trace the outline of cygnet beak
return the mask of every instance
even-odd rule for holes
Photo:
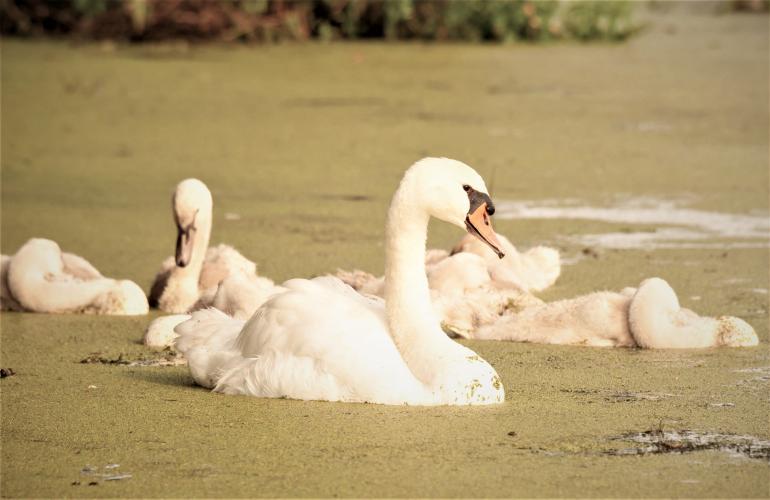
[[[177,227],[178,231],[175,256],[176,265],[180,267],[184,267],[189,264],[191,258],[193,247],[193,241],[196,227],[192,226],[187,228]]]

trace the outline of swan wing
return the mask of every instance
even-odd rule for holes
[[[240,319],[248,319],[264,303],[272,296],[286,290],[283,288],[275,285],[273,281],[267,278],[254,275],[236,274],[230,276],[220,283],[212,300],[212,306],[228,314]]]
[[[384,304],[381,300],[362,296],[336,278],[322,277],[311,280],[290,280],[281,285],[287,290],[269,299],[236,333],[237,321],[221,313],[210,313],[204,318],[196,312],[191,320],[177,327],[179,338],[177,348],[186,353],[194,378],[205,385],[223,393],[311,400],[374,402],[391,404],[424,402],[426,397],[422,386],[407,367],[388,332],[385,319]],[[200,333],[205,319],[207,333]],[[212,335],[219,338],[215,341],[206,338]],[[192,324],[198,318],[200,326]]]
[[[228,277],[237,274],[256,275],[256,264],[246,258],[234,248],[228,245],[221,244],[217,246],[208,248],[199,279],[199,288],[202,290],[214,289],[224,280]]]
[[[85,259],[72,253],[62,252],[61,257],[63,265],[63,272],[74,277],[75,278],[83,281],[88,280],[101,278],[105,277],[91,264]]]

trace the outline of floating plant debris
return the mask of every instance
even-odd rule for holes
[[[132,477],[132,474],[117,474],[113,475],[107,475],[102,478],[106,481],[112,481],[119,480],[128,479]]]
[[[641,391],[637,392],[629,391],[616,391],[593,389],[574,388],[576,389],[561,389],[561,392],[583,396],[591,396],[602,397],[605,401],[616,402],[656,401],[662,400],[677,396],[676,394],[653,392],[647,392]]]
[[[117,358],[109,358],[101,355],[101,353],[93,353],[79,361],[83,364],[100,364],[115,365],[138,366],[177,366],[186,364],[186,359],[176,352],[166,351],[159,357],[131,359],[125,358],[123,353],[120,353]]]
[[[94,478],[87,484],[90,486],[94,486],[99,484],[99,479],[106,481],[115,481],[133,478],[131,473],[122,473],[116,470],[121,466],[116,463],[112,463],[106,465],[102,468],[104,472],[100,472],[100,469],[91,465],[87,465],[80,470],[80,474],[90,476]],[[71,483],[73,485],[79,485],[82,483],[76,480]]]
[[[637,392],[624,391],[620,392],[614,392],[604,399],[614,402],[622,402],[645,401],[657,401],[676,396],[675,394],[650,392]]]
[[[680,454],[699,451],[714,450],[725,452],[733,455],[770,461],[770,440],[764,440],[753,436],[725,434],[710,432],[698,432],[690,430],[673,431],[655,430],[642,431],[644,432],[628,433],[611,439],[615,441],[622,441],[636,444],[635,446],[613,450],[608,450],[605,454],[618,456],[675,453]]]

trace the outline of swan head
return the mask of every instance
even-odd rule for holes
[[[490,216],[494,213],[495,208],[483,179],[475,170],[460,161],[444,158],[425,158],[414,164],[405,175],[418,190],[415,197],[420,200],[422,207],[429,215],[463,228],[489,246],[500,258],[504,257],[501,245],[492,227]]]
[[[176,188],[172,200],[173,214],[178,233],[177,237],[175,259],[177,266],[184,267],[190,262],[196,235],[204,219],[210,219],[213,205],[211,193],[204,183],[197,179],[191,178],[181,181]]]

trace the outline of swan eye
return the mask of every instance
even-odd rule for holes
[[[468,192],[472,189],[471,188],[469,185],[465,184],[463,186],[464,191]]]

